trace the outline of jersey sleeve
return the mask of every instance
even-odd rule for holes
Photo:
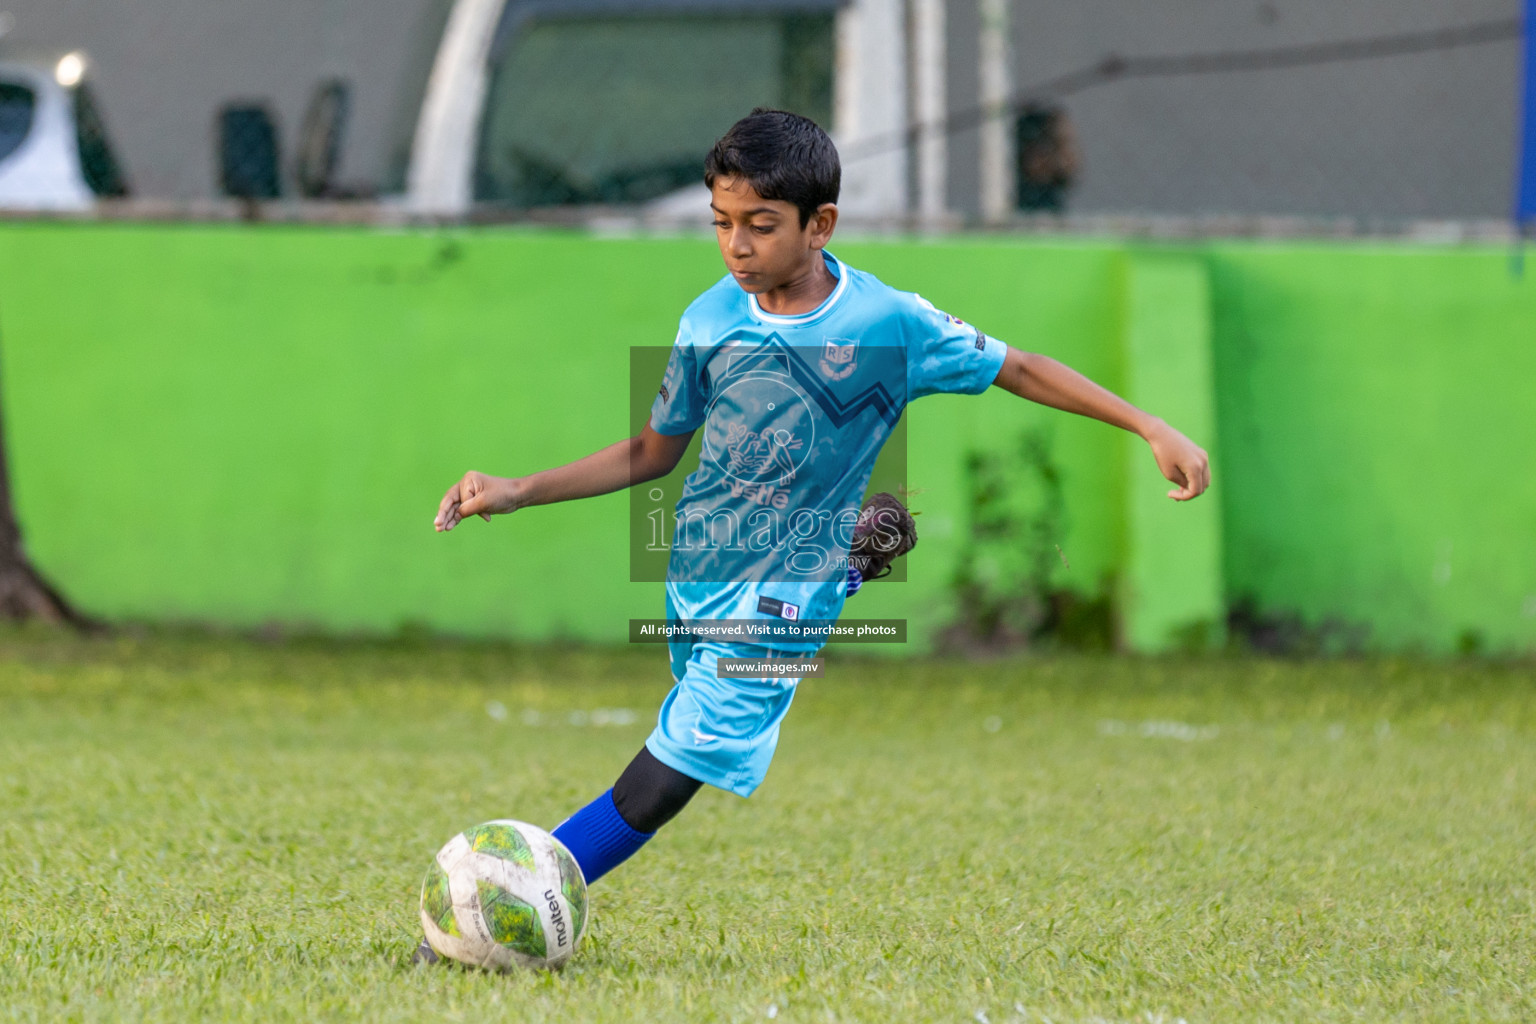
[[[1007,349],[1006,344],[985,334],[981,330],[939,310],[920,296],[913,294],[904,325],[907,345],[907,384],[909,401],[934,393],[980,394],[994,382],[1002,366]]]
[[[666,435],[687,434],[699,428],[704,422],[708,401],[697,364],[697,351],[691,342],[686,318],[680,326],[660,388],[651,408],[650,425],[656,433]]]

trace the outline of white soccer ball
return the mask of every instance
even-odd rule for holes
[[[477,967],[506,971],[518,967],[558,970],[575,951],[585,929],[587,901],[584,877],[571,853],[549,833],[529,824],[512,820],[496,820],[475,827],[451,839],[437,854],[426,875],[421,891],[420,918],[428,943],[441,956]]]

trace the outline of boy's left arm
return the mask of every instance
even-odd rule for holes
[[[1028,400],[1065,411],[1094,418],[1137,434],[1147,442],[1162,474],[1178,487],[1168,492],[1169,497],[1180,501],[1192,499],[1210,487],[1210,472],[1207,452],[1162,420],[1145,412],[1056,360],[1034,353],[1028,353],[1009,347],[994,385]]]

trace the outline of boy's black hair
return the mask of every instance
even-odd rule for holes
[[[712,188],[717,178],[730,177],[744,179],[763,199],[788,201],[798,207],[802,229],[821,204],[837,202],[840,190],[840,161],[835,147],[826,133],[811,119],[781,110],[758,108],[736,123],[714,145],[705,161],[705,185]]]

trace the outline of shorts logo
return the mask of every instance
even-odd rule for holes
[[[857,339],[826,338],[823,356],[820,361],[821,370],[832,380],[842,380],[851,375],[856,366],[855,360],[859,343]]]
[[[757,609],[759,613],[777,616],[790,621],[798,620],[800,612],[800,606],[774,598],[763,596],[759,598]]]

